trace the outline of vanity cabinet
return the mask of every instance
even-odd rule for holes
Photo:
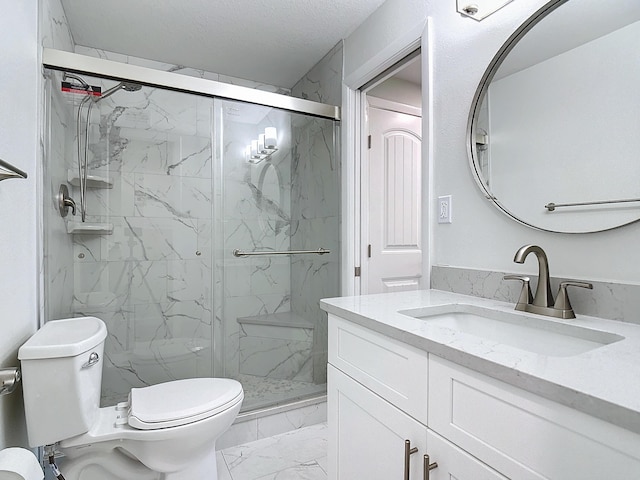
[[[402,479],[404,470],[405,440],[409,438],[412,448],[417,447],[418,451],[410,456],[410,479],[421,479],[420,462],[421,452],[425,452],[428,428],[360,384],[333,366],[328,365],[328,386],[330,393],[332,414],[328,422],[332,425],[332,438],[329,442],[329,456],[334,463],[331,478],[343,480],[368,479]]]
[[[328,413],[329,429],[329,480],[388,480],[405,478],[405,439],[418,450],[409,456],[409,479],[424,480],[423,458],[426,453],[438,466],[428,475],[431,480],[455,478],[459,480],[530,479],[586,480],[591,479],[640,479],[640,435],[465,368],[389,337],[330,314],[329,321]]]

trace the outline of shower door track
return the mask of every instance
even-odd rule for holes
[[[285,110],[340,121],[340,107],[246,87],[169,72],[87,56],[69,52],[45,48],[42,55],[42,62],[44,67],[68,72],[98,76],[119,81],[129,81],[152,87],[157,87],[180,92],[196,94],[202,96],[236,100]]]

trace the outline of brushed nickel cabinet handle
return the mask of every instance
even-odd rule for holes
[[[411,447],[411,442],[407,439],[405,442],[404,465],[404,480],[410,480],[410,456],[418,451],[418,447]]]
[[[430,471],[438,467],[438,466],[437,462],[431,463],[430,464],[430,459],[429,455],[425,454],[423,458],[423,460],[424,480],[429,480],[430,476]]]

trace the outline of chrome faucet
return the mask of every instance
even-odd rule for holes
[[[565,319],[575,318],[575,314],[568,298],[567,287],[571,286],[592,289],[592,283],[567,281],[560,284],[557,300],[554,302],[553,295],[551,291],[549,273],[548,260],[545,252],[541,247],[534,245],[526,245],[518,249],[514,257],[514,262],[522,264],[530,253],[534,253],[537,257],[539,269],[538,281],[535,296],[531,294],[529,277],[518,275],[505,275],[504,280],[520,280],[523,284],[521,293],[515,308],[518,310]]]

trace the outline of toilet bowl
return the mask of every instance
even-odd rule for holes
[[[22,366],[25,410],[29,443],[32,447],[55,444],[57,449],[66,456],[60,467],[67,480],[127,480],[133,478],[145,480],[191,480],[197,478],[217,479],[215,441],[233,422],[239,411],[244,397],[242,386],[236,380],[217,378],[198,378],[179,380],[131,390],[128,401],[111,407],[98,408],[102,370],[101,360],[107,331],[104,322],[94,317],[83,317],[48,322],[19,349]]]

